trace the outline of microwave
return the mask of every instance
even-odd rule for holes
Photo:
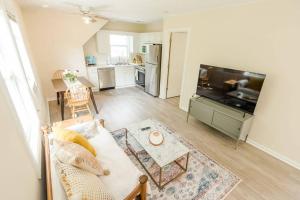
[[[150,53],[149,52],[149,45],[154,45],[151,43],[145,43],[141,45],[141,51],[140,49],[141,53],[146,54]]]
[[[146,54],[147,52],[147,45],[145,44],[144,43],[141,47],[141,53]]]

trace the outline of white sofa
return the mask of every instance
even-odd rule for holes
[[[110,170],[110,175],[100,177],[101,181],[105,184],[106,188],[111,195],[117,200],[127,199],[131,199],[130,195],[135,198],[133,194],[135,193],[139,194],[142,191],[138,191],[142,186],[141,182],[141,177],[146,178],[146,181],[144,179],[142,182],[145,182],[144,187],[148,194],[151,193],[149,183],[147,179],[140,170],[136,167],[125,153],[122,148],[118,145],[110,133],[103,127],[97,124],[97,130],[95,136],[94,136],[88,140],[93,146],[96,150],[98,159],[103,167]],[[45,140],[45,153],[47,150],[47,142],[49,145],[49,156],[50,162],[49,161],[50,174],[48,169],[47,172],[51,177],[50,182],[51,186],[47,185],[47,190],[52,189],[47,193],[51,192],[52,194],[50,198],[48,194],[48,200],[67,200],[64,190],[60,182],[54,166],[55,153],[55,149],[51,143],[52,134],[44,134]],[[86,122],[79,125],[70,127],[66,127],[66,128],[74,130],[82,129],[82,127],[89,123],[94,123],[92,122]],[[47,157],[46,159],[46,165],[47,163]]]

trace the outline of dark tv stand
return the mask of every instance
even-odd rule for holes
[[[187,123],[190,115],[191,115],[202,122],[214,128],[236,140],[236,149],[237,149],[239,141],[242,140],[246,141],[251,127],[254,116],[250,114],[231,107],[225,105],[204,97],[195,96],[190,99],[189,108],[187,116]]]

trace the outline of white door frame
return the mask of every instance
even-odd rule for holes
[[[190,35],[191,29],[189,28],[181,28],[177,29],[168,29],[165,34],[166,34],[166,40],[164,44],[166,49],[165,55],[167,55],[167,57],[165,61],[167,69],[166,70],[165,76],[161,78],[165,78],[165,85],[161,88],[163,89],[165,93],[161,98],[166,99],[167,97],[168,82],[169,76],[169,69],[170,59],[171,41],[172,33],[178,33],[183,32],[187,34],[185,52],[184,58],[184,62],[182,78],[181,84],[180,99],[179,107],[183,109],[181,105],[181,99],[183,91],[183,86],[185,81],[185,77],[187,65],[188,48],[190,43]]]

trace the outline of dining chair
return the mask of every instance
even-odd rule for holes
[[[92,114],[90,109],[89,106],[90,93],[89,89],[83,86],[73,86],[66,91],[67,104],[71,109],[72,118],[76,118],[78,112],[87,111],[91,114]]]
[[[53,80],[58,79],[63,79],[64,74],[63,74],[65,70],[59,69],[61,70],[56,70],[52,76],[52,79],[55,79]],[[57,104],[61,103],[60,102],[59,97],[60,99],[60,95],[59,92],[56,92],[57,98]]]
[[[52,76],[52,79],[63,79],[64,74],[63,76],[63,74],[65,70],[59,69],[61,70],[56,70]]]

